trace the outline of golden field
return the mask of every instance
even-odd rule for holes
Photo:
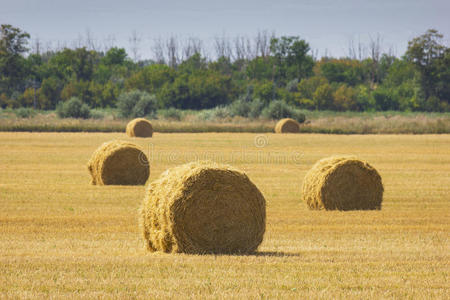
[[[173,298],[247,298],[254,299],[277,298],[409,298],[413,299],[448,298],[450,293],[450,135],[335,135],[301,134],[287,135],[239,133],[171,134],[156,133],[152,139],[131,139],[120,133],[0,133],[0,298]],[[267,232],[257,254],[247,256],[179,255],[145,252],[138,225],[137,212],[145,191],[144,186],[91,186],[86,164],[94,150],[102,143],[117,138],[132,141],[140,145],[150,157],[152,181],[169,167],[197,159],[209,159],[230,164],[245,171],[264,194],[267,202]],[[372,164],[382,176],[385,190],[382,210],[345,212],[311,211],[299,200],[302,181],[306,172],[317,160],[335,154],[354,154]]]

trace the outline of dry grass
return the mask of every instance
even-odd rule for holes
[[[151,180],[155,179],[167,168],[194,158],[212,158],[244,170],[263,193],[267,201],[267,225],[265,238],[258,255],[240,256],[223,256],[149,253],[143,247],[138,225],[138,209],[146,189],[142,186],[91,186],[85,164],[99,144],[112,139],[123,138],[125,134],[45,133],[0,133],[0,297],[5,298],[146,298],[329,298],[411,298],[416,299],[449,298],[450,227],[450,135],[401,136],[395,135],[267,135],[266,147],[255,148],[255,134],[155,134],[150,145],[145,139],[136,142],[148,150],[152,167]],[[385,191],[382,211],[310,211],[300,199],[300,189],[304,175],[317,160],[334,154],[354,154],[376,166],[383,179]]]
[[[413,113],[391,112],[373,112],[375,113],[305,111],[307,122],[300,125],[300,132],[307,133],[359,134],[435,134],[450,133],[450,113]],[[124,132],[127,124],[127,120],[116,119],[111,115],[107,115],[102,119],[58,119],[54,113],[38,114],[32,118],[17,118],[12,112],[8,113],[0,111],[0,131],[17,131],[22,132],[26,131],[43,132]],[[213,132],[239,132],[270,133],[274,131],[275,121],[269,120],[252,120],[240,117],[221,119],[210,121],[200,120],[196,115],[189,115],[181,121],[159,120],[151,120],[153,131],[161,133],[173,133],[182,132],[186,133]]]

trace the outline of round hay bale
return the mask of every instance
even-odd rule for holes
[[[146,195],[140,210],[140,222],[147,248],[151,251],[162,251],[170,253],[193,253],[197,254],[210,253],[253,253],[262,242],[265,229],[266,207],[263,195],[244,173],[226,165],[221,165],[207,162],[194,162],[172,168],[166,171],[155,181],[148,185]]]
[[[275,127],[275,133],[298,133],[300,130],[300,124],[296,121],[293,119],[289,118],[285,118],[278,121]]]
[[[147,120],[143,118],[137,118],[130,121],[127,125],[126,130],[126,134],[131,137],[152,137],[153,133],[153,128],[150,122]]]
[[[382,198],[384,189],[382,183],[381,177],[377,171],[369,164],[354,157],[331,157],[319,160],[305,176],[302,188],[302,199],[306,202],[310,209],[321,210],[321,209],[332,210],[370,210],[381,209]]]
[[[150,171],[149,164],[146,155],[135,145],[129,142],[114,140],[103,144],[94,152],[88,164],[88,169],[92,177],[91,184],[96,185],[144,185],[149,177]]]

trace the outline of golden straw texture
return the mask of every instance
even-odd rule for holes
[[[302,199],[306,202],[310,209],[343,210],[370,210],[381,209],[384,188],[379,173],[370,165],[366,162],[353,157],[330,157],[318,161],[306,175],[304,179],[302,190]]]
[[[98,185],[144,185],[149,177],[150,171],[150,167],[146,156],[136,145],[124,141],[114,140],[103,144],[94,152],[88,164],[88,169],[92,177],[91,184]]]
[[[126,130],[126,134],[131,137],[152,137],[153,133],[153,128],[150,122],[147,120],[143,118],[136,118],[138,119],[134,119],[127,124]]]
[[[166,171],[155,181],[148,185],[146,196],[141,207],[140,216],[141,225],[147,248],[151,251],[160,251],[176,253],[253,253],[262,242],[265,229],[266,207],[263,195],[244,173],[230,166],[204,161],[190,163],[172,168]]]
[[[290,118],[286,118],[278,121],[275,127],[275,133],[298,133],[300,129],[300,124],[296,121]]]

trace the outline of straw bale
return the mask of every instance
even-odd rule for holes
[[[275,127],[275,133],[298,133],[300,130],[300,124],[296,121],[290,118],[285,118],[278,121]]]
[[[150,122],[147,120],[143,118],[138,118],[131,120],[127,125],[126,130],[126,134],[131,137],[152,137],[153,133],[153,128]]]
[[[136,145],[124,141],[114,140],[103,144],[94,152],[88,164],[88,169],[92,177],[91,184],[96,185],[144,185],[149,177],[150,169],[147,157]]]
[[[370,210],[381,209],[382,198],[384,190],[380,174],[373,167],[366,162],[353,157],[342,157],[334,156],[319,160],[305,176],[302,188],[302,199],[306,202],[310,209],[321,210],[321,209],[332,210]]]
[[[147,248],[151,251],[160,251],[176,253],[251,253],[255,251],[262,241],[265,230],[265,199],[259,190],[244,173],[230,166],[218,164],[206,161],[190,163],[172,168],[166,171],[155,181],[148,185],[147,192],[140,211],[140,221]]]

